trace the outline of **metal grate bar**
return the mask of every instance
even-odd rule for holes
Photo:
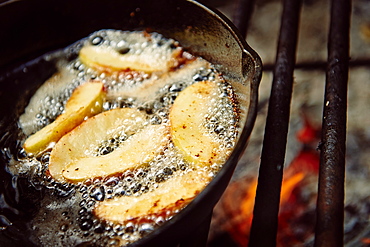
[[[317,62],[304,62],[296,63],[295,68],[295,69],[310,70],[320,70],[325,71],[327,68],[327,62],[325,61],[319,61]],[[349,67],[352,68],[366,66],[366,67],[370,65],[370,59],[368,58],[357,58],[354,60],[350,60],[349,63]],[[272,71],[274,67],[274,64],[263,64],[263,70],[266,71]]]
[[[253,11],[255,0],[238,0],[237,2],[235,12],[234,10],[233,22],[238,29],[245,38],[248,30],[249,24]]]
[[[249,243],[249,247],[258,246],[262,246],[267,247],[272,246],[276,246],[276,238],[278,222],[278,216],[283,169],[284,164],[290,111],[290,105],[292,93],[293,77],[295,62],[297,38],[301,4],[301,0],[285,0],[284,3],[277,55],[274,70],[274,76],[268,110],[262,153],[254,211]]]
[[[349,56],[349,33],[351,5],[350,0],[332,0],[331,13],[331,19],[328,48],[328,65],[326,75],[325,99],[324,108],[322,130],[323,131],[322,138],[319,178],[318,198],[317,205],[317,216],[315,242],[315,246],[343,246],[344,193],[345,157],[346,127],[347,93]]]

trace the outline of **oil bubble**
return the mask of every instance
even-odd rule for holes
[[[93,45],[98,45],[102,44],[104,40],[103,37],[99,36],[96,36],[92,38],[91,43]]]

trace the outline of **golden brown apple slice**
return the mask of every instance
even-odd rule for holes
[[[180,92],[171,109],[169,115],[172,139],[176,147],[182,154],[187,161],[192,162],[201,166],[208,166],[225,158],[225,149],[222,153],[220,149],[222,142],[220,138],[215,133],[208,130],[204,127],[207,115],[211,114],[211,109],[214,108],[220,94],[217,84],[211,81],[201,81],[190,86]]]
[[[62,174],[66,166],[71,163],[83,158],[96,157],[99,153],[99,147],[106,145],[109,140],[118,136],[129,136],[131,135],[143,127],[143,125],[146,120],[146,114],[136,109],[128,108],[119,108],[101,113],[85,121],[60,139],[52,150],[50,157],[49,168],[49,172],[56,180],[63,181],[65,180]]]
[[[139,54],[132,54],[129,52],[125,54],[121,54],[117,51],[111,47],[107,46],[96,46],[88,45],[83,47],[80,51],[79,56],[79,60],[87,66],[99,71],[105,72],[109,72],[130,70],[141,71],[149,73],[156,71],[167,71],[175,65],[173,57],[180,54],[180,50],[178,49],[174,50],[172,54],[165,54],[166,59],[160,58],[151,52],[143,52]]]
[[[107,98],[115,99],[118,97],[128,98],[134,95],[136,100],[142,104],[146,102],[155,100],[161,94],[161,90],[166,87],[174,84],[174,82],[188,81],[192,81],[195,74],[199,73],[199,68],[210,69],[210,65],[206,60],[200,59],[196,59],[191,62],[184,64],[181,68],[176,70],[169,73],[165,73],[159,76],[151,77],[144,82],[138,84],[133,87],[130,85],[121,87],[117,90],[110,90],[107,94]]]
[[[89,117],[101,112],[103,100],[105,93],[103,83],[99,82],[89,82],[80,86],[75,89],[67,103],[66,102],[65,112],[56,118],[54,122],[46,126],[34,134],[27,138],[24,144],[24,150],[28,153],[36,154],[44,150],[51,144],[57,142],[60,138],[78,125],[87,117]]]
[[[108,154],[95,157],[86,157],[78,159],[69,163],[63,172],[63,176],[69,181],[76,183],[92,178],[99,177],[106,177],[106,176],[124,172],[124,171],[137,168],[142,165],[148,164],[154,157],[164,150],[164,147],[168,145],[169,141],[167,126],[161,125],[150,125],[145,127],[137,133],[132,135],[120,146],[112,152]]]
[[[95,215],[100,219],[117,223],[124,223],[131,222],[135,223],[140,222],[141,219],[152,220],[153,222],[153,217],[163,216],[170,217],[178,211],[185,207],[195,196],[199,194],[210,181],[210,177],[199,171],[195,170],[196,171],[190,171],[182,175],[177,174],[173,177],[162,183],[154,190],[137,197],[133,197],[125,196],[104,201],[99,203],[94,210]]]
[[[49,105],[47,104],[45,99],[48,98],[52,99],[57,98],[65,93],[73,80],[74,76],[71,71],[62,66],[57,65],[58,67],[58,72],[54,74],[44,82],[31,98],[27,106],[24,111],[24,113],[20,116],[19,121],[21,127],[24,133],[28,136],[34,133],[39,130],[37,122],[37,115],[41,112],[45,111],[46,112]]]

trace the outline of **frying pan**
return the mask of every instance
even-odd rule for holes
[[[28,239],[32,237],[25,227],[16,220],[21,217],[32,217],[32,209],[43,195],[42,189],[34,187],[21,178],[11,176],[7,169],[7,164],[21,155],[18,151],[21,143],[13,138],[22,135],[17,124],[17,119],[24,109],[29,99],[38,87],[56,71],[55,64],[39,56],[57,49],[61,49],[100,29],[139,30],[155,31],[176,40],[191,53],[202,57],[213,63],[216,67],[233,86],[241,106],[239,135],[235,149],[219,173],[205,189],[184,209],[172,219],[130,246],[175,246],[182,242],[184,247],[196,235],[192,235],[200,227],[209,225],[209,221],[212,210],[228,184],[234,169],[246,146],[255,121],[257,106],[258,88],[261,76],[261,62],[259,57],[249,46],[230,21],[216,10],[212,10],[195,1],[185,0],[111,0],[107,1],[97,0],[17,0],[0,3],[0,137],[0,166],[1,191],[0,204],[0,227],[4,227],[0,234],[0,243],[3,247],[7,244],[29,246]],[[80,246],[91,246],[88,243]]]

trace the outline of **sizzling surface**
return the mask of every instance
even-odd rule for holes
[[[238,111],[232,88],[207,61],[194,57],[183,50],[176,41],[165,39],[158,34],[118,32],[110,30],[96,32],[80,43],[87,47],[109,48],[109,54],[113,53],[119,59],[126,55],[134,58],[131,67],[112,68],[110,62],[83,57],[65,60],[66,53],[71,53],[71,48],[48,55],[48,61],[57,61],[58,72],[48,79],[37,91],[19,119],[19,133],[14,134],[10,139],[19,139],[18,143],[22,143],[25,138],[54,121],[56,117],[65,112],[65,105],[75,88],[89,80],[98,80],[104,83],[107,95],[103,104],[103,111],[107,112],[118,108],[136,108],[144,114],[141,125],[148,126],[163,126],[163,128],[173,128],[169,119],[173,105],[177,97],[185,88],[203,81],[208,81],[216,86],[209,99],[213,103],[201,108],[199,116],[193,113],[193,118],[201,118],[193,128],[204,131],[203,135],[217,139],[220,146],[216,149],[221,154],[219,159],[206,165],[199,165],[196,159],[188,159],[183,152],[179,152],[178,145],[172,141],[159,147],[151,158],[140,164],[135,165],[130,169],[119,170],[111,174],[93,175],[87,179],[76,181],[67,176],[61,179],[51,176],[48,168],[55,143],[51,143],[48,149],[39,153],[27,154],[18,146],[19,157],[12,155],[8,167],[15,179],[22,178],[30,189],[41,191],[41,195],[31,199],[37,203],[30,218],[23,222],[29,225],[30,241],[45,246],[73,246],[85,242],[114,246],[130,243],[147,234],[171,218],[188,203],[215,175],[232,150],[237,133]],[[116,127],[107,131],[103,128],[88,129],[72,143],[78,147],[81,141],[82,152],[93,161],[95,156],[105,157],[113,153],[137,134],[134,128],[130,130],[118,131]],[[153,205],[161,208],[146,215],[145,210],[140,213],[117,219],[116,214],[111,217],[105,217],[107,211],[96,210],[106,202],[125,199],[129,201],[161,194],[157,188],[164,188],[168,196],[168,188],[179,186],[178,179],[185,184],[185,192],[179,195],[179,200],[168,199],[160,197],[162,205],[156,201]],[[89,140],[90,132],[97,132],[106,137],[101,140]],[[192,193],[186,192],[186,184],[195,184],[191,181],[200,181],[198,185],[192,189]],[[144,63],[150,68],[143,71],[137,71],[135,65]],[[66,159],[76,163],[80,159],[72,155]],[[164,138],[171,140],[170,132],[165,132]],[[147,141],[153,141],[148,136]],[[131,207],[142,208],[135,205]]]

